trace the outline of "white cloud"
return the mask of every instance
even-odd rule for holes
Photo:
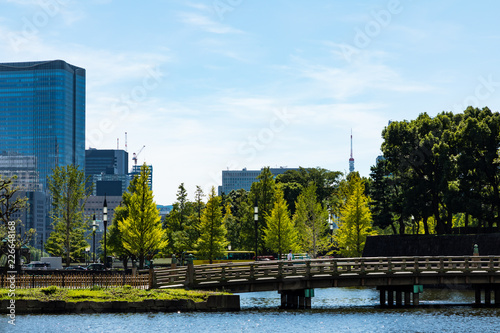
[[[207,32],[218,34],[239,34],[243,33],[241,30],[235,29],[229,26],[215,21],[211,19],[206,16],[200,14],[183,12],[179,14],[179,17],[182,22],[189,25],[200,29]]]
[[[318,98],[323,93],[323,98],[328,96],[337,100],[344,101],[371,91],[404,92],[423,92],[430,91],[434,88],[428,84],[424,84],[405,79],[393,68],[383,64],[367,61],[350,64],[342,66],[336,66],[313,63],[304,59],[295,57],[293,60],[294,64],[290,66],[289,71],[298,78],[307,78],[316,89],[308,89],[315,93]]]

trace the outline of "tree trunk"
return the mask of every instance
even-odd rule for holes
[[[447,234],[451,234],[453,223],[453,214],[450,212],[448,212],[446,227],[446,232]]]
[[[400,216],[399,221],[399,233],[400,235],[404,235],[405,233],[405,227],[404,220],[402,216]]]
[[[128,263],[128,256],[124,256],[123,258],[122,256],[122,261],[124,269],[125,270],[127,269]]]
[[[390,225],[393,231],[393,234],[397,234],[397,230],[396,227],[393,222],[390,224]]]
[[[428,220],[428,216],[424,216],[423,219],[424,233],[425,235],[429,235]]]
[[[445,233],[445,229],[444,222],[440,217],[439,210],[439,204],[438,199],[436,195],[433,195],[432,204],[432,210],[434,217],[436,221],[436,233],[439,234],[443,234]]]
[[[15,252],[15,269],[18,275],[22,273],[21,256],[21,248],[18,248],[16,245]]]

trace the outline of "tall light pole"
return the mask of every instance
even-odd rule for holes
[[[87,266],[90,260],[90,250],[91,250],[90,246],[89,246],[85,248],[85,262]]]
[[[95,214],[93,214],[93,221],[92,225],[93,233],[93,263],[95,263],[96,248],[95,241],[95,235],[97,226]]]
[[[41,248],[39,249],[41,250],[40,255],[40,261],[43,256],[43,232],[41,235],[40,244]]]
[[[107,250],[106,252],[107,240],[106,234],[107,232],[107,207],[106,194],[105,197],[103,205],[103,216],[104,234],[104,261],[105,269],[107,269]]]
[[[257,262],[258,258],[258,207],[257,200],[255,200],[254,205],[254,213],[255,231],[255,259]]]

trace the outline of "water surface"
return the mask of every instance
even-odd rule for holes
[[[315,289],[315,296],[312,301],[312,310],[279,310],[280,296],[277,292],[268,292],[240,294],[242,310],[236,313],[207,313],[203,312],[187,313],[97,314],[61,315],[19,315],[16,319],[16,327],[8,326],[5,317],[0,324],[0,331],[11,332],[185,332],[193,333],[200,332],[302,332],[482,332],[500,332],[500,310],[492,308],[475,308],[469,305],[474,301],[474,292],[445,292],[437,290],[425,290],[421,296],[422,308],[387,309],[378,307],[378,291],[373,289],[345,288]]]

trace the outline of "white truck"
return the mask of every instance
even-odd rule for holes
[[[50,269],[61,269],[63,268],[62,263],[62,257],[43,257],[39,260],[42,262],[46,262],[50,264],[49,270]]]

